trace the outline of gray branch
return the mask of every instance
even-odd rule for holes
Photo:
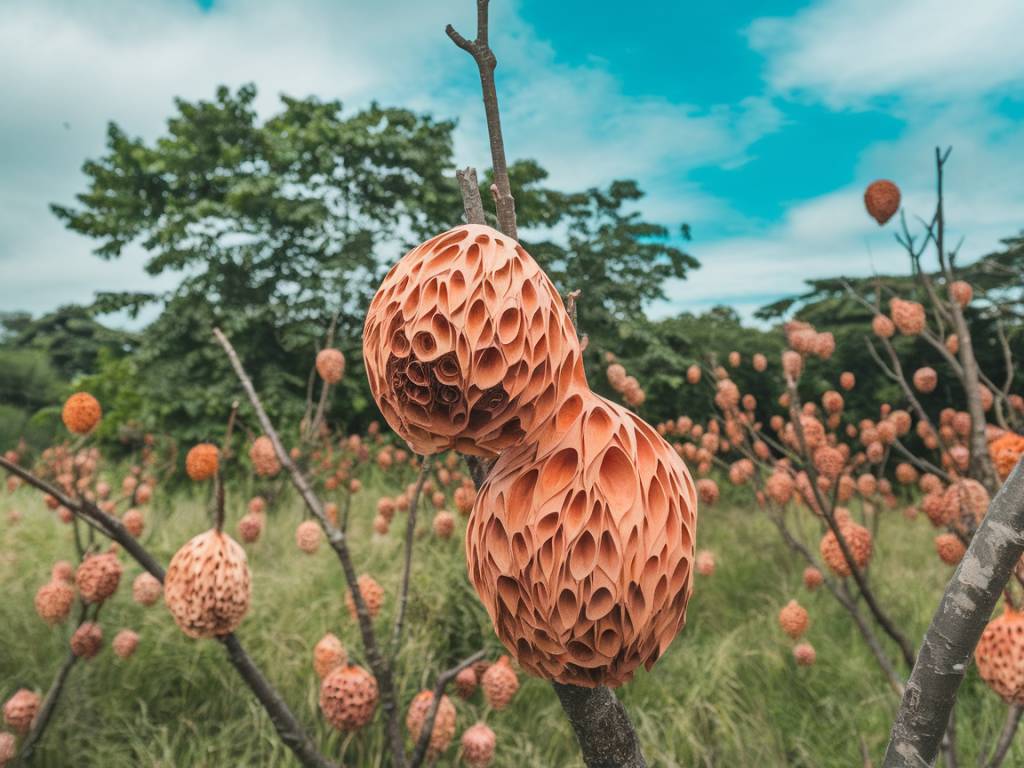
[[[1024,548],[1024,461],[1020,461],[993,500],[967,551],[952,577],[924,638],[892,729],[882,768],[914,768],[933,765],[961,683],[977,642]]]

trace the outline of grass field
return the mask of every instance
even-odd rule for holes
[[[764,517],[728,493],[719,507],[702,510],[697,546],[715,551],[718,571],[697,581],[686,628],[651,673],[642,672],[620,692],[636,724],[651,766],[860,767],[862,743],[878,764],[897,702],[850,622],[824,589],[811,595],[800,585],[804,563],[794,560]],[[143,637],[134,658],[123,662],[108,649],[75,669],[35,763],[40,766],[290,766],[296,764],[215,641],[189,641],[177,630],[161,602],[147,610],[130,601],[130,583],[140,569],[129,561],[119,593],[102,609],[106,643],[122,627],[134,628]],[[345,609],[340,567],[326,545],[312,557],[296,550],[293,533],[301,510],[289,495],[270,511],[262,540],[249,548],[254,583],[253,606],[237,635],[327,753],[349,767],[384,765],[380,727],[344,739],[324,725],[317,708],[318,683],[311,666],[311,648],[326,630],[336,632],[359,660],[356,630]],[[49,629],[34,613],[33,597],[55,560],[73,558],[71,527],[61,524],[33,491],[0,496],[0,694],[5,698],[20,685],[45,690],[65,654],[68,628]],[[443,668],[485,646],[496,656],[502,651],[465,576],[460,527],[452,541],[441,541],[428,534],[431,514],[426,514],[416,551],[407,641],[398,664],[403,706]],[[883,519],[870,574],[882,601],[916,640],[921,636],[950,572],[935,556],[930,525],[889,511]],[[580,766],[574,738],[548,684],[524,677],[516,700],[503,712],[488,712],[478,692],[468,703],[456,698],[459,731],[483,717],[498,735],[498,766]],[[401,513],[385,539],[369,533],[377,495],[396,492],[375,475],[352,506],[352,541],[360,570],[374,575],[390,593],[377,625],[390,629],[400,566]],[[180,492],[171,499],[158,497],[147,513],[146,545],[165,562],[188,537],[207,527],[204,500]],[[958,738],[962,765],[974,765],[1001,725],[1006,709],[971,671],[960,696]],[[795,596],[811,613],[810,639],[819,654],[814,668],[796,668],[776,618],[779,607]],[[248,496],[238,492],[231,503],[230,531]],[[1024,747],[1017,746],[1005,765],[1024,765]],[[457,765],[457,747],[452,746],[438,764]],[[7,513],[12,507],[22,511],[22,522],[10,524]]]

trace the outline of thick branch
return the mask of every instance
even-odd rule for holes
[[[961,683],[975,647],[997,601],[1024,549],[1024,461],[1021,461],[997,494],[947,587],[941,602],[925,635],[892,730],[883,768],[929,766],[934,761]]]
[[[578,739],[585,764],[590,768],[644,768],[646,764],[640,749],[639,741],[624,707],[612,691],[605,687],[589,688],[553,683],[555,691]]]
[[[482,201],[479,191],[479,184],[475,168],[469,167],[463,170],[457,170],[456,175],[464,204],[464,213],[467,224],[486,224],[486,219]]]

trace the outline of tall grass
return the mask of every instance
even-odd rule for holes
[[[713,577],[698,577],[686,628],[651,673],[642,672],[620,692],[636,724],[649,762],[655,766],[802,766],[817,768],[862,765],[861,749],[880,757],[897,702],[854,628],[824,590],[811,595],[801,585],[802,567],[759,513],[729,497],[721,507],[701,511],[698,546],[715,551],[718,567]],[[107,644],[122,626],[138,630],[142,639],[134,658],[122,662],[109,649],[76,667],[37,757],[37,766],[210,766],[296,766],[216,642],[186,640],[161,604],[145,609],[130,601],[130,582],[140,569],[129,561],[119,593],[102,609],[101,620]],[[340,635],[355,660],[360,658],[356,627],[345,610],[343,578],[333,553],[325,546],[312,557],[297,550],[293,536],[302,508],[288,495],[270,511],[262,540],[248,548],[253,576],[253,606],[237,635],[329,756],[349,766],[386,765],[380,727],[344,738],[324,725],[317,708],[318,683],[311,666],[311,647],[328,630]],[[38,494],[25,490],[0,498],[0,697],[23,685],[44,691],[64,656],[69,630],[48,628],[34,614],[33,597],[55,561],[73,555],[72,530],[46,511]],[[451,541],[439,541],[429,533],[431,511],[425,511],[417,544],[406,639],[397,667],[403,705],[441,669],[485,646],[495,658],[502,651],[465,575],[460,529]],[[930,525],[886,511],[870,573],[881,600],[916,641],[926,626],[950,572],[935,556]],[[523,677],[519,695],[505,712],[489,712],[479,696],[457,703],[459,730],[482,718],[498,733],[497,766],[580,766],[576,744],[551,688],[542,681]],[[376,475],[353,504],[351,536],[359,570],[377,577],[389,594],[377,626],[389,636],[401,566],[402,514],[386,538],[369,532],[376,498],[391,489]],[[164,562],[190,536],[208,527],[204,501],[181,492],[149,509],[145,543]],[[971,671],[958,704],[960,755],[971,765],[1002,723],[1005,708]],[[797,668],[776,619],[779,608],[794,596],[811,611],[810,639],[819,654],[814,668]],[[235,494],[229,529],[242,511],[245,495]],[[1016,747],[1006,765],[1024,765],[1024,748]],[[453,745],[438,764],[456,765],[458,749]],[[6,513],[15,507],[24,513],[21,523],[9,524]]]

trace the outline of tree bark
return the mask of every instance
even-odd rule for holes
[[[610,689],[605,687],[589,688],[553,683],[555,691],[577,737],[585,764],[590,768],[645,768],[646,763],[642,755],[638,738],[623,705]]]
[[[1024,463],[1022,459],[995,497],[947,587],[941,602],[925,635],[892,729],[882,768],[914,768],[933,765],[960,686],[976,645],[1003,590],[1024,549]]]

